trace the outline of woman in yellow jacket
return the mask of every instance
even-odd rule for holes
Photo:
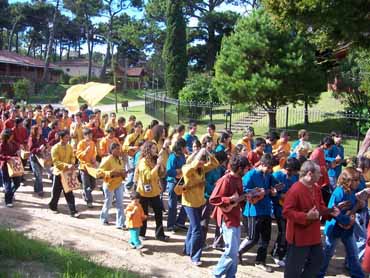
[[[139,162],[135,172],[134,180],[137,182],[137,192],[141,195],[140,202],[147,216],[149,206],[154,210],[156,224],[155,233],[155,238],[162,241],[167,241],[168,237],[164,234],[163,223],[163,217],[162,204],[160,198],[161,188],[160,184],[159,171],[162,166],[161,158],[157,158],[157,146],[152,142],[146,142],[143,146],[143,148]],[[144,221],[140,231],[140,237],[145,238],[147,226],[147,221]]]
[[[97,176],[103,178],[103,190],[105,199],[103,207],[100,215],[100,219],[103,225],[109,225],[109,210],[112,204],[113,195],[115,196],[117,213],[116,216],[116,227],[123,230],[125,221],[124,217],[123,204],[123,199],[124,187],[122,183],[126,175],[124,168],[124,164],[120,156],[121,152],[121,148],[120,144],[116,143],[111,143],[109,150],[111,155],[104,157],[101,163],[97,172]]]
[[[191,163],[186,164],[182,167],[182,171],[184,180],[184,184],[182,187],[182,204],[188,217],[190,224],[185,241],[184,252],[187,255],[191,257],[191,261],[196,267],[201,265],[200,257],[201,258],[203,244],[201,222],[202,209],[206,202],[204,196],[206,180],[205,179],[205,174],[219,165],[218,160],[203,147],[195,156]]]

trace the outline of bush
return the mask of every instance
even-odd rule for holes
[[[60,81],[62,84],[70,84],[70,81],[71,77],[67,74],[63,72],[62,72],[61,76]]]
[[[82,84],[86,83],[87,77],[85,76],[78,76],[76,77],[71,77],[69,80],[69,84],[71,85]]]
[[[180,91],[179,96],[180,101],[188,101],[209,102],[220,102],[217,94],[212,84],[212,77],[206,74],[197,74],[192,76],[187,80],[184,88]]]
[[[30,80],[26,79],[19,79],[21,80],[17,80],[14,84],[14,93],[16,98],[20,100],[28,100],[30,94],[34,85]]]

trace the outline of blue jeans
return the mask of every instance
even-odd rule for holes
[[[2,169],[1,169],[3,180],[4,189],[5,193],[5,204],[10,204],[13,202],[13,198],[16,191],[19,188],[21,180],[21,177],[9,177],[7,166],[6,163]]]
[[[133,157],[128,157],[127,163],[126,166],[127,176],[124,182],[124,185],[127,190],[130,190],[132,185],[133,185],[134,174],[135,170],[134,161]]]
[[[186,213],[184,208],[182,205],[178,216],[177,215],[177,209],[178,197],[176,193],[174,192],[174,188],[177,184],[173,182],[167,182],[168,200],[168,211],[167,228],[169,229],[173,228],[177,224],[181,225],[185,225],[186,217]]]
[[[83,170],[80,171],[80,172],[83,188],[83,196],[84,200],[88,203],[92,203],[93,201],[92,192],[94,189],[96,185],[96,179],[90,175],[89,174],[87,171]]]
[[[31,167],[35,177],[34,190],[35,193],[38,193],[43,192],[43,188],[42,175],[43,169],[39,163],[34,155],[31,155],[30,159],[29,160]]]
[[[123,198],[124,186],[120,185],[118,188],[113,191],[109,191],[107,185],[103,183],[103,190],[105,198],[103,207],[100,216],[101,223],[108,222],[109,218],[109,210],[112,205],[113,195],[115,196],[116,202],[115,201],[117,211],[116,216],[116,227],[120,228],[124,226],[125,218],[125,216],[123,212]]]
[[[202,254],[203,240],[202,235],[201,220],[201,216],[203,207],[195,208],[183,206],[189,219],[190,224],[188,230],[185,241],[184,250],[184,254],[190,256],[193,262],[199,262]]]
[[[130,244],[136,247],[140,245],[141,245],[141,240],[140,242],[139,236],[140,228],[130,228],[129,231],[130,236],[129,243]]]
[[[230,227],[229,229],[223,221],[222,226],[222,233],[223,239],[225,243],[225,250],[223,254],[219,260],[217,265],[213,272],[215,278],[223,277],[224,274],[226,278],[234,278],[236,277],[238,261],[238,252],[239,248],[241,231],[240,227]]]
[[[356,221],[354,224],[354,228],[353,233],[354,237],[358,250],[358,257],[360,261],[362,261],[365,251],[366,244],[367,240],[367,223],[368,213],[367,209],[365,209],[360,212],[356,214]],[[346,258],[346,263],[348,264],[347,260]]]
[[[365,277],[360,264],[358,257],[358,252],[357,248],[356,243],[352,234],[348,235],[349,234],[342,233],[339,237],[335,237],[331,235],[326,237],[325,241],[324,254],[324,259],[322,262],[320,272],[317,278],[324,278],[330,261],[335,251],[336,245],[339,238],[340,238],[345,248],[347,260],[349,266],[349,270],[351,278],[363,278]]]

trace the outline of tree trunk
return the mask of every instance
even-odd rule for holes
[[[87,81],[88,83],[91,79],[92,65],[92,40],[91,40],[93,36],[93,31],[90,32],[89,21],[87,16],[86,15],[85,22],[85,27],[87,36],[88,57],[88,72]]]
[[[54,42],[55,26],[56,18],[59,6],[59,1],[61,0],[57,0],[55,9],[54,10],[52,22],[52,26],[50,29],[50,33],[49,37],[48,44],[45,57],[45,63],[43,75],[42,79],[45,83],[48,80],[49,76],[49,72],[50,58],[52,51],[52,47]]]
[[[68,61],[70,57],[70,54],[71,42],[68,42],[67,54],[66,57]]]
[[[16,34],[16,46],[15,44],[16,49],[16,53],[19,53],[19,33],[18,32],[14,33]]]
[[[269,123],[269,130],[277,129],[276,128],[277,124],[276,119],[276,110],[270,110],[268,111]]]
[[[308,102],[306,97],[304,105],[304,124],[306,127],[309,123],[308,110]]]
[[[33,45],[33,40],[32,38],[28,46],[27,52],[27,56],[30,56],[32,47]]]
[[[110,39],[108,39],[107,42],[106,56],[105,56],[102,68],[100,74],[100,79],[103,79],[104,78],[106,73],[106,69],[111,58],[110,59],[111,54],[110,47]],[[114,70],[113,68],[112,70]]]
[[[63,51],[62,38],[59,43],[59,49],[60,53],[59,54],[59,61],[63,60],[62,59],[63,53]]]
[[[12,49],[12,42],[16,27],[18,23],[18,20],[16,20],[13,25],[11,31],[9,35],[8,44],[8,51],[11,51]]]

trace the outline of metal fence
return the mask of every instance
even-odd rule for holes
[[[287,107],[267,111],[259,107],[257,107],[251,111],[246,111],[245,107],[226,104],[194,102],[184,102],[174,99],[166,97],[164,93],[157,92],[145,94],[145,112],[155,118],[172,125],[181,123],[186,124],[192,120],[205,125],[210,122],[213,122],[219,130],[231,129],[236,137],[241,137],[241,134],[248,125],[254,127],[255,131],[258,136],[262,136],[272,130],[280,131],[284,130],[289,132],[292,140],[296,139],[299,129],[307,129],[311,135],[310,141],[314,144],[318,143],[321,139],[332,131],[336,131],[342,133],[346,150],[348,155],[355,155],[363,138],[363,136],[370,124],[370,116],[363,114],[362,115],[348,111],[344,112],[328,112],[319,110]],[[270,122],[274,122],[273,126]]]

